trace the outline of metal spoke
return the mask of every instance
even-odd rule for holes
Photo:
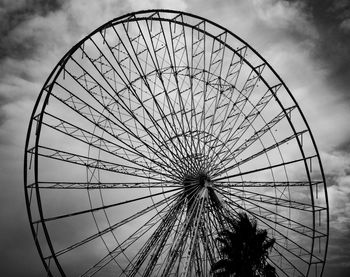
[[[248,181],[236,182],[232,181],[228,182],[222,181],[215,181],[216,186],[219,186],[225,188],[237,187],[242,188],[248,188],[252,187],[263,188],[267,188],[271,187],[275,188],[280,187],[302,187],[317,186],[318,184],[322,184],[323,181],[314,181],[310,183],[311,182],[305,181],[284,181],[286,182],[274,181],[270,182]]]
[[[213,179],[214,182],[219,181],[230,178],[237,177],[241,176],[258,172],[266,170],[270,170],[274,168],[280,167],[295,163],[303,162],[306,160],[310,160],[314,158],[316,158],[316,156],[309,156],[311,157],[306,157],[304,160],[303,158],[281,163],[272,165],[267,167],[264,167],[256,169],[250,171],[242,172],[235,174],[218,178]]]
[[[82,276],[92,276],[101,270],[112,261],[116,259],[124,250],[128,248],[134,243],[138,240],[144,235],[152,228],[161,221],[164,214],[169,214],[168,210],[173,211],[175,206],[179,206],[181,200],[174,198],[170,203],[170,204],[176,202],[169,209],[169,205],[166,206],[161,209],[158,214],[157,214],[152,217],[139,228],[125,240],[119,244],[119,246],[112,250],[92,267],[87,270]]]
[[[222,166],[223,169],[216,173],[218,175],[220,175],[231,170],[244,164],[248,162],[253,160],[258,157],[265,154],[268,154],[268,152],[273,150],[283,145],[284,144],[286,144],[292,140],[297,138],[297,137],[302,135],[306,131],[303,131],[296,134],[294,134],[274,144],[267,147],[256,153],[252,154],[248,157],[244,159],[237,162],[233,165],[225,167],[226,166]],[[236,158],[238,156],[237,154]]]
[[[47,218],[44,218],[39,221],[34,221],[33,223],[35,224],[40,222],[44,222],[62,219],[64,218],[76,216],[101,210],[104,210],[110,208],[115,207],[142,200],[156,196],[165,194],[173,192],[179,190],[179,188],[175,188],[177,189],[168,190],[168,191],[151,194],[150,194],[146,196],[136,198],[129,200],[99,207],[95,208],[88,209],[66,214],[61,215]]]
[[[151,182],[152,181],[144,182],[123,182],[119,183],[113,182],[114,183],[102,182],[66,182],[54,181],[46,182],[42,181],[40,182],[31,184],[27,187],[37,187],[41,189],[82,189],[86,190],[101,189],[130,189],[153,188],[182,188],[183,186],[176,182],[171,181],[167,181]]]
[[[267,208],[263,205],[259,205],[254,201],[246,197],[239,196],[239,195],[226,192],[225,194],[223,193],[224,197],[227,199],[227,203],[231,205],[239,205],[226,196],[228,195],[233,196],[251,205],[251,209],[248,209],[250,213],[254,214],[255,217],[262,218],[271,223],[271,224],[275,224],[279,226],[307,237],[312,238],[316,236],[319,237],[326,236],[323,233],[315,231],[312,227],[308,226],[289,218],[285,216],[273,209]],[[259,213],[255,213],[254,210],[260,211]],[[272,216],[272,218],[269,217]]]
[[[321,211],[325,209],[325,207],[321,207],[316,205],[312,205],[312,202],[308,203],[287,199],[282,198],[282,196],[276,197],[268,195],[250,191],[231,187],[231,189],[235,192],[231,194],[236,197],[241,194],[245,200],[252,201],[259,203],[277,206],[280,207],[284,207],[298,210],[312,212]]]
[[[38,152],[34,152],[38,155],[43,157],[66,162],[71,163],[90,168],[95,168],[122,174],[129,175],[150,179],[162,181],[161,176],[172,178],[174,177],[165,173],[156,171],[151,168],[139,168],[102,160],[89,157],[77,154],[59,150],[43,146],[38,146]],[[31,153],[36,149],[29,149],[28,152]]]
[[[55,253],[56,257],[64,254],[75,249],[76,248],[81,246],[109,232],[111,232],[128,223],[146,214],[164,204],[168,202],[166,201],[171,201],[179,195],[179,191],[177,194],[171,195],[171,196],[160,201],[138,212],[136,212],[131,216],[120,221],[116,223],[111,226],[104,229],[70,246],[64,249],[60,250]]]

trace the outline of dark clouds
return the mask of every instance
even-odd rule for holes
[[[2,104],[3,106],[5,102],[6,104],[6,100],[5,97],[0,94],[0,127],[3,124],[7,117],[7,116],[6,112],[2,109]]]
[[[21,23],[25,21],[34,16],[45,16],[51,12],[55,11],[60,9],[65,2],[66,1],[54,0],[49,1],[45,0],[26,0],[22,1],[0,0],[0,11],[2,16],[0,20],[1,24],[0,26],[1,34],[7,34],[11,32],[11,30]]]
[[[331,244],[329,244],[328,253],[328,262],[325,269],[325,276],[348,276],[350,271],[350,254],[348,250],[350,246],[349,238],[350,236],[350,232],[347,232],[344,236],[344,233],[340,233],[335,229],[331,225],[330,236],[330,240]]]
[[[341,152],[350,153],[350,138],[349,138],[342,143],[338,145],[337,146],[335,150]],[[349,170],[349,176],[350,174],[350,168]],[[349,93],[350,95],[350,90]]]
[[[36,40],[34,36],[19,37],[14,30],[21,27],[21,24],[23,24],[34,17],[42,16],[42,17],[46,16],[50,13],[61,9],[65,2],[62,0],[26,0],[22,1],[0,0],[0,34],[1,38],[0,45],[0,59],[7,57],[19,59],[25,58],[35,53],[41,41]]]
[[[319,60],[326,71],[328,71],[328,79],[334,87],[343,93],[346,99],[350,101],[350,90],[349,92],[350,81],[350,1],[346,0],[286,0],[291,3],[298,3],[303,11],[317,30],[318,36],[314,42],[314,55],[315,59]]]
[[[31,233],[28,221],[28,219],[24,217],[24,213],[11,213],[12,222],[7,222],[7,226],[4,227],[4,231],[7,235],[2,238],[0,243],[3,250],[7,253],[2,258],[2,273],[6,276],[45,276],[45,275],[41,261],[33,239]],[[20,206],[22,210],[26,207]]]

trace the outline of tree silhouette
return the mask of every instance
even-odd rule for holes
[[[275,242],[275,238],[268,238],[266,230],[258,229],[256,220],[250,220],[246,213],[239,213],[237,219],[229,220],[230,230],[225,229],[220,232],[217,240],[220,244],[220,251],[223,258],[217,262],[213,264],[211,269],[215,276],[253,277],[269,277],[276,276],[274,267],[268,264],[267,260],[269,252]]]

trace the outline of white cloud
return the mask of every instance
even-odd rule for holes
[[[293,2],[283,1],[269,0],[265,1],[261,0],[252,0],[258,19],[266,24],[270,28],[275,29],[290,30],[294,30],[313,37],[316,37],[317,35],[316,31],[313,26],[309,21],[306,15],[300,11],[302,8],[302,2]]]
[[[343,20],[340,25],[341,26],[339,27],[345,31],[350,32],[350,18],[346,18],[348,19]]]
[[[322,155],[323,162],[328,165],[325,169],[325,173],[329,175],[344,176],[346,175],[348,171],[347,171],[350,167],[350,163],[349,154],[345,154],[338,152],[323,152]]]
[[[167,9],[171,9],[183,11],[187,9],[187,5],[186,1],[182,0],[177,1],[169,0],[150,0],[146,1],[130,0],[130,5],[131,3],[132,10],[137,11],[135,10],[151,9],[158,8]]]
[[[340,182],[344,182],[344,178],[347,181],[338,186],[333,186],[329,188],[328,187],[329,204],[331,219],[331,225],[332,229],[335,229],[341,232],[346,236],[350,230],[350,220],[349,216],[350,210],[350,206],[349,199],[350,193],[349,189],[350,185],[350,176],[345,177],[341,178]]]

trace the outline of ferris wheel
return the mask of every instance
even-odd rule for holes
[[[292,94],[272,67],[249,45],[230,31],[209,20],[187,13],[168,10],[147,10],[124,15],[108,22],[77,43],[58,63],[43,86],[31,116],[25,148],[24,171],[25,195],[30,224],[38,251],[49,276],[210,276],[212,264],[221,258],[216,239],[219,232],[226,226],[228,218],[234,218],[242,211],[252,218],[276,240],[269,258],[278,276],[322,276],[326,257],[328,238],[328,204],[324,173],[318,151],[306,120]]]

